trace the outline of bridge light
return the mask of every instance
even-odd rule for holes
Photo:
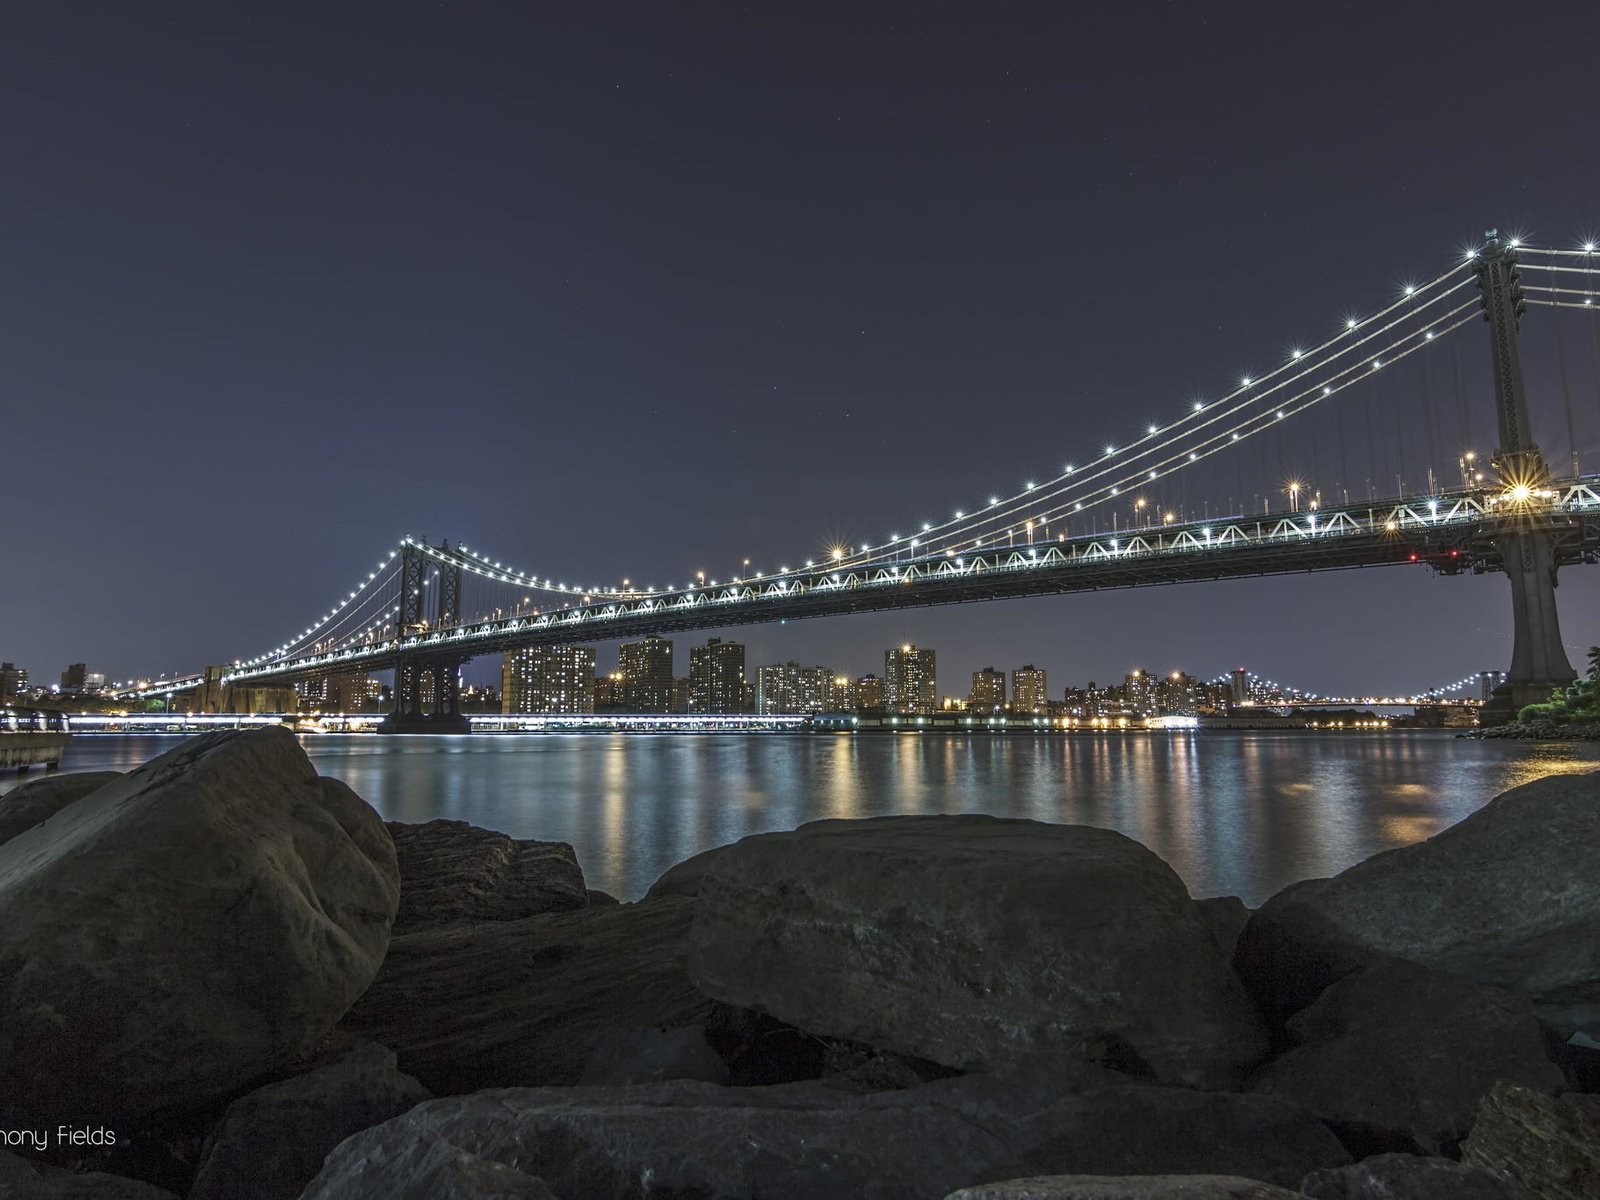
[[[1153,436],[1158,432],[1158,426],[1155,424],[1150,424],[1147,428],[1148,435]]]
[[[958,521],[964,519],[964,514],[962,510],[955,510],[954,515],[954,519]]]
[[[1412,296],[1416,290],[1415,286],[1411,285],[1406,285],[1403,290],[1403,294],[1408,297]]]
[[[1278,410],[1276,413],[1276,419],[1280,420],[1284,419],[1286,414],[1283,410]]]
[[[1354,317],[1351,317],[1346,319],[1346,328],[1349,330],[1354,330],[1358,324],[1358,319]]]
[[[1593,242],[1585,242],[1582,247],[1583,253],[1594,253],[1596,249],[1596,244]]]
[[[1104,452],[1105,456],[1112,456],[1115,452],[1115,446],[1107,444]]]
[[[1298,360],[1302,357],[1304,352],[1299,348],[1292,348],[1290,356],[1292,360]]]
[[[1036,486],[1035,481],[1029,480],[1024,485],[1025,490],[1032,491]]]
[[[1197,401],[1199,400],[1193,402],[1192,408],[1195,413],[1202,412],[1205,406],[1203,401]]]
[[[1240,438],[1240,434],[1237,432],[1232,432],[1230,440],[1237,442]]]
[[[991,496],[989,500],[989,506],[997,506],[1000,502],[999,498]]]
[[[1190,452],[1188,457],[1188,461],[1192,462],[1197,461],[1198,454],[1194,452]]]
[[[1253,380],[1248,376],[1242,376],[1240,382],[1242,387],[1248,388],[1248,387],[1252,386]]]

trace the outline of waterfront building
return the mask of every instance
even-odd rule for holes
[[[1241,666],[1233,670],[1229,676],[1231,688],[1230,694],[1231,704],[1237,706],[1245,703],[1251,699],[1249,679],[1247,669]]]
[[[1203,702],[1202,696],[1203,686],[1199,680],[1181,671],[1174,671],[1168,676],[1162,678],[1156,686],[1156,704],[1159,715],[1197,715]]]
[[[1157,714],[1156,692],[1157,679],[1148,672],[1141,669],[1136,669],[1125,677],[1123,688],[1123,715],[1140,718]]]
[[[619,671],[603,675],[598,675],[595,680],[595,712],[623,712],[624,702],[623,674]]]
[[[690,711],[699,714],[718,714],[739,713],[747,710],[745,674],[745,646],[741,643],[712,638],[704,645],[691,648],[690,661]]]
[[[622,701],[625,711],[639,713],[665,713],[677,711],[674,706],[673,645],[671,640],[651,635],[641,641],[622,643],[619,648],[619,672],[622,676]]]
[[[501,713],[509,714],[561,713],[570,714],[592,713],[595,709],[594,679],[596,652],[591,645],[529,646],[507,654],[503,658],[501,692]]]
[[[1012,670],[1011,711],[1019,715],[1045,715],[1049,708],[1047,674],[1044,669],[1029,664]]]
[[[931,715],[936,711],[937,697],[936,670],[936,655],[933,649],[906,644],[885,651],[885,706],[887,711],[894,714]]]
[[[671,712],[675,714],[687,714],[693,711],[692,700],[691,680],[689,676],[673,678],[673,687]]]
[[[329,681],[328,676],[318,676],[298,681],[293,685],[297,703],[296,711],[309,713],[314,712],[333,711],[328,699]]]
[[[810,713],[837,710],[833,702],[835,678],[831,670],[825,667],[802,667],[797,661],[767,665],[758,669],[755,691],[755,709],[758,714],[791,713]]]
[[[60,691],[69,694],[77,694],[83,692],[86,688],[88,675],[86,665],[82,663],[73,663],[60,676]]]
[[[987,714],[995,714],[1003,712],[1006,706],[1006,680],[1004,672],[997,671],[992,665],[973,673],[971,685],[965,708],[969,711]]]
[[[330,711],[348,713],[378,712],[383,710],[383,696],[385,689],[382,681],[364,672],[349,672],[329,677],[326,682],[327,696],[327,707]]]
[[[853,689],[854,695],[853,712],[882,712],[885,708],[885,692],[883,679],[870,673],[856,679]]]
[[[20,668],[10,662],[0,663],[0,704],[13,702],[25,696],[29,687],[29,674],[26,668]]]
[[[833,678],[829,686],[826,710],[833,712],[852,712],[857,708],[856,685],[850,677],[841,675]]]

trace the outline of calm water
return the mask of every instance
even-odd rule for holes
[[[1465,740],[1432,732],[1318,734],[1216,732],[1084,735],[1066,737],[552,734],[390,738],[356,735],[312,735],[302,740],[320,773],[344,779],[388,818],[411,821],[450,816],[521,837],[571,842],[592,887],[636,899],[665,868],[707,847],[818,818],[971,811],[1114,828],[1147,844],[1175,867],[1196,896],[1236,894],[1254,906],[1291,881],[1335,873],[1375,852],[1428,837],[1510,787],[1553,772],[1587,769],[1600,760],[1600,745]],[[64,770],[127,769],[174,746],[181,737],[79,735],[69,750]],[[0,793],[17,782],[6,774]]]

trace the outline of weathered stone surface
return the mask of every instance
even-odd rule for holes
[[[580,1083],[586,1086],[618,1086],[681,1080],[695,1080],[720,1084],[728,1082],[728,1067],[710,1046],[700,1028],[668,1029],[625,1029],[609,1031],[601,1036],[583,1072]]]
[[[1481,1103],[1476,1121],[1463,1146],[1463,1162],[1520,1187],[1537,1200],[1591,1200],[1600,1194],[1600,1096],[1573,1093],[1558,1097],[1511,1085],[1498,1085]]]
[[[5,1151],[0,1151],[0,1200],[179,1200],[174,1193],[137,1180],[101,1172],[76,1173],[23,1158]]]
[[[971,1184],[1042,1174],[1225,1173],[1285,1184],[1312,1169],[1349,1160],[1333,1135],[1301,1110],[1266,1098],[1133,1084],[1110,1072],[1054,1057],[902,1091],[854,1095],[814,1082],[751,1089],[683,1082],[626,1088],[506,1089],[430,1102],[344,1141],[330,1156],[308,1196],[343,1196],[369,1164],[432,1134],[459,1148],[543,1178],[557,1195],[631,1200],[689,1195],[699,1200],[839,1200],[925,1200]]]
[[[384,954],[399,891],[392,844],[377,814],[340,781],[319,779],[291,732],[273,729],[205,734],[93,792],[0,848],[0,1056],[12,1085],[0,1091],[0,1126],[80,1121],[86,1113],[108,1124],[133,1124],[162,1112],[198,1109],[299,1057],[323,1036],[373,977]]]
[[[1525,1192],[1471,1167],[1447,1159],[1394,1153],[1376,1156],[1351,1165],[1312,1172],[1300,1183],[1300,1192],[1314,1200],[1527,1200]]]
[[[337,1162],[332,1174],[325,1170],[301,1200],[558,1200],[543,1181],[505,1164],[482,1158],[431,1134],[424,1133],[363,1146],[360,1159],[352,1163],[342,1148],[331,1157],[330,1166]]]
[[[1238,941],[1252,912],[1238,896],[1226,896],[1196,900],[1195,905],[1221,952],[1231,962]]]
[[[1528,999],[1506,989],[1476,983],[1454,974],[1395,960],[1359,970],[1329,987],[1316,1001],[1288,1021],[1288,1033],[1298,1044],[1258,1071],[1245,1086],[1304,1106],[1336,1130],[1354,1151],[1390,1150],[1454,1155],[1473,1120],[1479,1101],[1500,1079],[1553,1093],[1566,1086],[1561,1070],[1547,1058],[1543,1031]]]
[[[61,810],[104,785],[122,777],[121,772],[105,771],[48,776],[23,784],[0,797],[0,845],[41,823]]]
[[[606,907],[619,905],[620,901],[614,896],[606,892],[596,889],[587,889],[587,896],[589,907]]]
[[[576,1083],[603,1033],[619,1028],[703,1026],[714,1004],[690,984],[683,964],[693,902],[678,900],[659,904],[606,907],[506,921],[464,923],[421,930],[394,939],[379,976],[342,1023],[347,1032],[394,1048],[402,1068],[440,1095],[493,1087]]]
[[[847,1039],[957,1067],[977,1066],[1016,1052],[1063,1050],[1172,1083],[1229,1087],[1266,1049],[1255,1012],[1176,874],[1152,852],[1112,830],[965,815],[817,821],[792,832],[753,836],[717,852],[699,886],[689,974],[704,991],[731,1004],[755,1008],[815,1034]]]
[[[691,898],[697,896],[705,876],[724,853],[732,848],[731,844],[705,850],[671,867],[661,875],[645,894],[644,901],[672,898]]]
[[[945,1200],[1303,1200],[1302,1194],[1257,1181],[1231,1176],[1207,1175],[1125,1176],[1117,1177],[1075,1175],[1071,1176],[1043,1176],[964,1188],[950,1194]]]
[[[1506,792],[1469,817],[1425,841],[1379,854],[1331,879],[1304,881],[1279,892],[1252,916],[1239,943],[1235,963],[1247,985],[1270,1013],[1284,1016],[1308,1004],[1325,986],[1356,968],[1383,957],[1398,957],[1518,990],[1536,998],[1553,993],[1600,988],[1600,772],[1548,777]]]
[[[326,1156],[345,1137],[389,1119],[432,1097],[416,1080],[398,1070],[392,1050],[367,1043],[314,1070],[262,1087],[233,1102],[206,1142],[188,1200],[295,1200],[319,1170]]]
[[[576,910],[589,906],[584,879],[570,844],[520,840],[461,821],[440,819],[420,824],[389,822],[387,827],[395,843],[401,878],[400,908],[394,923],[395,935],[434,925],[461,920],[512,920],[541,913]]]

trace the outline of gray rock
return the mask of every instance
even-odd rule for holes
[[[374,976],[385,952],[399,889],[392,845],[377,814],[340,781],[319,779],[292,734],[280,728],[203,735],[108,784],[0,847],[0,1059],[13,1083],[0,1094],[0,1125],[72,1123],[88,1112],[107,1125],[134,1125],[159,1114],[200,1109],[301,1057],[323,1037]]]
[[[493,1087],[576,1083],[604,1033],[620,1028],[704,1026],[714,1004],[691,985],[683,967],[693,902],[676,900],[659,904],[593,908],[570,913],[436,927],[394,938],[379,976],[342,1023],[347,1033],[394,1048],[402,1068],[440,1095]]]
[[[606,907],[619,905],[620,901],[614,896],[606,892],[596,889],[587,889],[587,896],[589,907]]]
[[[1525,1192],[1471,1167],[1447,1159],[1406,1154],[1383,1154],[1347,1166],[1313,1171],[1300,1184],[1300,1192],[1314,1200],[1526,1200]]]
[[[1245,1086],[1304,1106],[1329,1125],[1356,1151],[1402,1150],[1415,1153],[1455,1155],[1482,1098],[1499,1079],[1553,1093],[1566,1086],[1561,1070],[1547,1058],[1543,1031],[1528,999],[1507,989],[1478,984],[1457,975],[1396,960],[1362,969],[1334,984],[1287,1024],[1296,1045],[1256,1073]]]
[[[543,1178],[557,1195],[632,1200],[689,1195],[699,1200],[839,1200],[928,1200],[960,1186],[1039,1174],[1225,1173],[1285,1184],[1316,1168],[1349,1161],[1334,1136],[1302,1110],[1265,1098],[1133,1084],[1114,1074],[1056,1057],[1010,1065],[991,1075],[973,1075],[894,1092],[852,1095],[816,1082],[747,1089],[683,1082],[624,1088],[505,1089],[430,1102],[344,1141],[329,1157],[308,1197],[352,1196],[368,1166],[431,1134],[463,1150]]]
[[[1252,916],[1239,943],[1235,963],[1247,985],[1270,1013],[1284,1016],[1308,1004],[1328,984],[1360,966],[1384,957],[1397,957],[1517,990],[1534,997],[1600,987],[1600,773],[1551,776],[1506,792],[1469,817],[1425,841],[1374,856],[1331,879],[1304,881],[1277,894]]]
[[[706,1041],[703,1031],[698,1028],[669,1029],[626,1029],[609,1031],[601,1036],[580,1079],[584,1086],[618,1086],[679,1080],[693,1080],[722,1084],[728,1082],[728,1067]]]
[[[724,845],[705,850],[671,867],[659,877],[647,892],[643,900],[648,901],[670,898],[691,898],[698,895],[702,882],[712,866],[732,845]]]
[[[512,920],[541,913],[582,909],[589,904],[582,873],[570,844],[520,840],[461,821],[440,819],[417,825],[391,821],[387,826],[395,844],[401,878],[400,908],[393,927],[396,935],[429,926],[461,920]]]
[[[1591,1200],[1600,1195],[1600,1096],[1580,1094],[1551,1097],[1535,1090],[1500,1084],[1481,1103],[1476,1121],[1463,1146],[1462,1162],[1521,1188],[1538,1200]]]
[[[1211,933],[1220,951],[1231,962],[1238,941],[1251,915],[1251,911],[1238,896],[1225,896],[1196,900],[1195,906]]]
[[[1150,850],[1111,830],[965,815],[817,821],[792,832],[753,836],[718,852],[700,884],[690,954],[690,975],[706,993],[734,1005],[754,1008],[808,1031],[965,1068],[1019,1052],[1062,1050],[1169,1082],[1195,1086],[1231,1086],[1265,1052],[1266,1041],[1253,1008],[1176,874]]]
[[[964,1188],[950,1194],[945,1200],[1303,1200],[1302,1194],[1257,1181],[1233,1176],[1205,1175],[1127,1176],[1115,1177],[1077,1175],[1073,1176],[1043,1176]]]
[[[295,1200],[319,1170],[328,1153],[347,1136],[396,1116],[432,1096],[416,1080],[398,1070],[392,1050],[370,1044],[357,1047],[314,1070],[262,1087],[233,1102],[207,1140],[188,1200]]]
[[[0,1150],[0,1200],[180,1200],[175,1194],[141,1181],[101,1172],[78,1173],[37,1162]]]
[[[424,1133],[408,1137],[399,1137],[369,1146],[364,1151],[365,1157],[354,1163],[342,1163],[343,1169],[330,1178],[326,1170],[304,1194],[301,1200],[558,1200],[542,1180],[504,1164],[486,1159],[455,1146],[434,1135]]]
[[[122,777],[121,772],[105,771],[48,776],[25,783],[0,797],[0,845],[43,822],[56,813],[102,786]]]

